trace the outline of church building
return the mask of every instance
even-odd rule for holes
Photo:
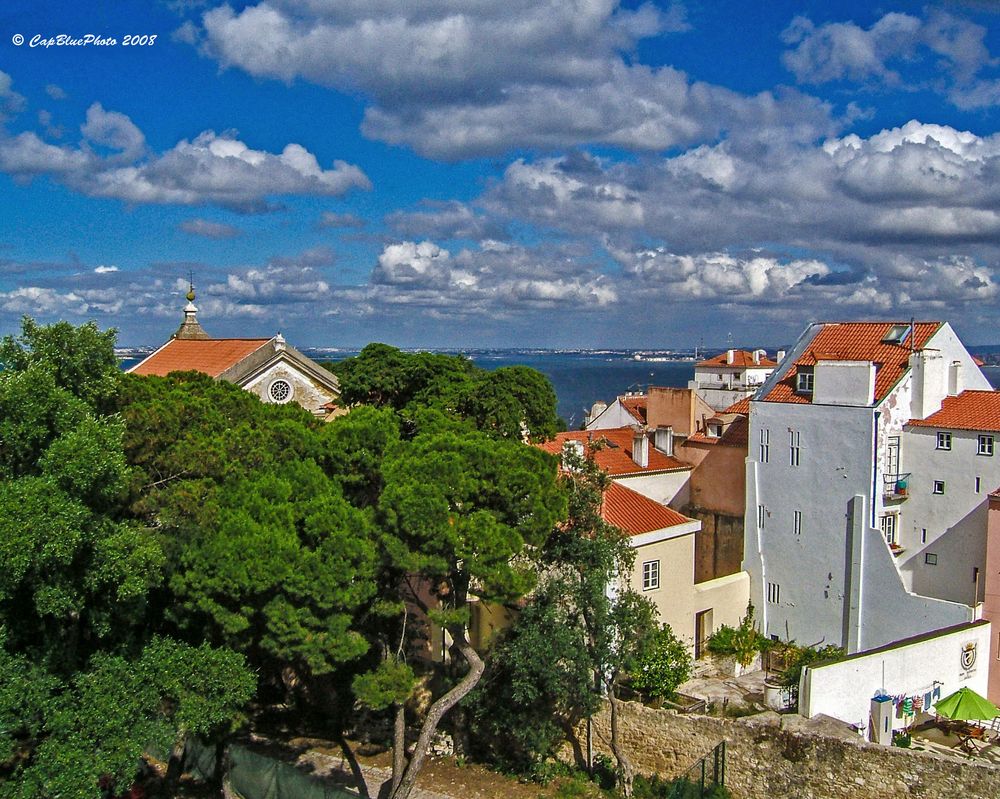
[[[197,321],[194,290],[192,286],[188,293],[183,322],[170,340],[141,362],[128,371],[133,374],[162,376],[179,371],[198,371],[216,379],[229,381],[255,394],[264,402],[281,404],[295,402],[319,417],[327,418],[336,414],[340,391],[337,377],[287,343],[280,333],[270,338],[211,338]]]

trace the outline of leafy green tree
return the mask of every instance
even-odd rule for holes
[[[514,601],[533,587],[535,570],[525,556],[528,549],[541,546],[564,510],[564,500],[557,486],[555,461],[544,452],[512,441],[492,440],[481,434],[438,433],[419,436],[389,458],[384,466],[385,486],[378,508],[384,550],[403,590],[399,599],[415,604],[435,623],[441,625],[451,637],[453,657],[467,668],[450,690],[434,699],[421,727],[413,755],[393,781],[392,799],[405,799],[411,792],[432,738],[442,718],[476,686],[486,665],[469,641],[466,630],[470,593],[489,601]]]
[[[21,339],[6,338],[0,346],[4,367],[0,374],[0,743],[2,751],[0,797],[97,797],[103,774],[127,779],[156,732],[174,739],[180,729],[201,733],[232,721],[253,692],[253,677],[233,652],[193,647],[168,639],[148,639],[159,623],[150,610],[149,597],[161,583],[164,554],[161,540],[130,512],[130,489],[137,475],[125,459],[123,421],[108,413],[120,405],[122,381],[113,352],[113,332],[101,333],[92,325],[75,328],[63,323],[43,328],[26,319]]]
[[[506,367],[491,371],[481,369],[464,357],[427,353],[406,353],[384,344],[370,344],[357,356],[332,366],[341,380],[342,400],[349,405],[366,404],[391,408],[399,412],[406,421],[403,432],[409,437],[447,425],[441,417],[466,424],[452,427],[454,431],[475,429],[495,437],[521,439],[527,436],[537,439],[549,438],[561,427],[556,412],[556,396],[549,379],[535,370],[522,366]],[[438,416],[435,421],[428,417],[429,411]]]
[[[112,329],[102,331],[92,322],[76,327],[64,321],[43,327],[28,317],[23,317],[20,337],[6,336],[0,341],[0,368],[18,372],[27,371],[32,365],[40,365],[50,372],[57,386],[80,398],[95,411],[106,413],[116,398],[122,376],[114,350],[116,331]]]
[[[579,626],[596,686],[600,686],[610,705],[612,752],[617,762],[619,786],[625,796],[631,796],[635,770],[621,742],[618,686],[624,677],[637,672],[656,641],[658,626],[656,608],[627,585],[623,576],[631,573],[635,553],[622,531],[606,522],[601,515],[603,494],[610,480],[592,461],[567,452],[564,459],[568,467],[564,477],[569,506],[568,520],[553,533],[544,551],[543,564],[550,576],[546,594],[562,604],[566,624]]]
[[[593,662],[589,655],[584,631],[580,623],[569,623],[565,598],[552,594],[560,586],[543,583],[494,647],[483,679],[470,699],[474,733],[479,750],[501,768],[532,774],[537,772],[546,759],[553,757],[576,722],[594,714],[600,707],[600,695],[595,689]]]
[[[631,680],[634,687],[654,698],[670,699],[678,687],[690,677],[692,660],[685,644],[675,635],[670,627],[665,625],[654,633],[648,646],[637,658],[635,667],[631,670]]]

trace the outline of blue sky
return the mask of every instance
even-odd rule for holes
[[[706,342],[787,343],[812,319],[909,318],[949,319],[969,343],[1000,342],[1000,16],[995,3],[615,2],[611,0],[287,0],[226,4],[213,0],[120,0],[114,3],[10,0],[0,8],[0,332],[14,332],[22,314],[118,327],[122,344],[159,344],[178,325],[188,273],[194,273],[202,324],[215,336],[266,336],[280,330],[297,345],[357,346],[376,339],[403,346],[665,347]],[[57,35],[113,37],[115,45],[42,45]],[[156,36],[152,44],[124,46],[124,36]]]

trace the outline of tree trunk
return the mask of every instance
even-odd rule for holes
[[[481,678],[486,665],[467,640],[464,627],[460,625],[449,626],[449,631],[459,651],[469,665],[469,671],[457,685],[432,704],[422,725],[413,754],[396,789],[390,794],[390,799],[408,799],[426,758],[428,748],[441,720],[447,712],[472,691]]]
[[[610,705],[611,727],[611,748],[618,765],[619,789],[626,799],[632,796],[635,772],[632,764],[621,745],[620,734],[620,701],[617,697],[615,692],[617,680],[613,680],[609,686],[608,697]]]
[[[405,733],[405,706],[402,702],[396,705],[394,724],[393,760],[391,789],[390,794],[394,795],[398,789],[407,765]]]
[[[164,779],[164,791],[166,796],[172,797],[176,795],[183,769],[184,757],[186,749],[187,735],[186,731],[180,731],[177,737],[171,751]]]
[[[370,795],[365,776],[355,755],[343,733],[339,732],[336,739],[347,762],[351,771],[360,799],[370,799]]]

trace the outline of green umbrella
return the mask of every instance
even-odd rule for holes
[[[1000,715],[1000,708],[968,687],[963,687],[950,695],[939,700],[934,706],[936,714],[955,720],[979,720],[992,719]]]

